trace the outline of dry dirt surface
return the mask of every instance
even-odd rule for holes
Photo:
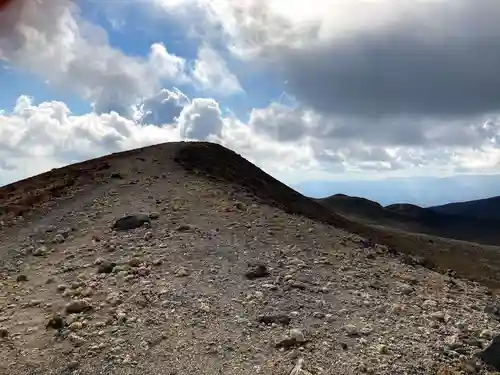
[[[493,374],[498,361],[500,307],[487,286],[432,271],[417,264],[411,266],[386,248],[344,230],[346,220],[327,211],[268,176],[232,152],[213,144],[164,144],[113,155],[53,171],[0,188],[0,374],[75,374],[164,375],[231,374],[301,375],[340,374]]]

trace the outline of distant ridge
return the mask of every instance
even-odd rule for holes
[[[470,201],[451,203],[443,205],[430,207],[429,209],[439,213],[451,215],[457,215],[480,219],[487,220],[500,220],[500,196]]]

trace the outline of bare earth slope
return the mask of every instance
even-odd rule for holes
[[[387,249],[339,228],[366,230],[360,226],[334,214],[274,180],[243,159],[220,146],[203,143],[189,144],[165,144],[118,154],[53,171],[0,189],[1,218],[0,237],[0,374],[179,374],[426,374],[490,373],[475,354],[487,347],[498,330],[498,321],[484,310],[492,301],[491,292],[479,284],[442,275],[417,265],[407,265]],[[136,218],[150,223],[130,230],[111,230],[115,220],[129,214],[145,214]]]

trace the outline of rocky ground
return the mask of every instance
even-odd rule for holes
[[[499,332],[500,307],[487,287],[404,263],[384,248],[340,229],[263,204],[243,188],[188,173],[173,161],[177,146],[162,145],[109,159],[104,172],[82,184],[73,184],[63,195],[49,200],[26,215],[2,217],[0,256],[0,374],[171,374],[275,374],[279,375],[362,374],[493,374],[500,354],[495,338]]]

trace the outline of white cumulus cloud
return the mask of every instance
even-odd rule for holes
[[[193,76],[196,82],[200,85],[202,89],[208,90],[226,96],[243,91],[243,90],[236,76],[230,72],[225,61],[221,57],[218,52],[208,46],[204,45],[198,50],[198,57],[195,63],[193,71]]]

